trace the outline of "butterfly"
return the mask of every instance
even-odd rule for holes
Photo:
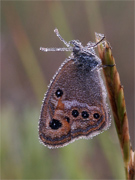
[[[51,81],[47,91],[43,100],[39,122],[39,137],[41,142],[46,146],[50,148],[56,148],[64,146],[72,142],[77,139],[83,138],[88,139],[93,137],[99,134],[103,131],[109,128],[110,124],[110,118],[108,106],[106,100],[107,93],[100,74],[100,70],[102,66],[101,61],[96,54],[94,49],[97,45],[103,41],[104,35],[98,43],[94,43],[90,42],[85,46],[78,40],[72,40],[67,42],[62,38],[57,29],[54,30],[54,31],[58,37],[67,47],[65,48],[41,48],[39,49],[46,52],[51,51],[71,51],[71,55],[64,61],[56,73]]]

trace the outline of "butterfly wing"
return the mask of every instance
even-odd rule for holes
[[[98,134],[102,131],[108,128],[110,123],[108,111],[106,103],[106,94],[105,90],[100,74],[99,70],[92,71],[88,66],[83,66],[83,64],[78,64],[74,59],[70,59],[65,61],[61,68],[60,68],[51,82],[43,102],[39,124],[39,136],[43,144],[51,148],[60,147],[69,143],[79,138],[89,138],[94,136]]]

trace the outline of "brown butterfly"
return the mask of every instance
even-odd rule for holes
[[[87,139],[97,135],[110,126],[110,118],[106,101],[106,91],[102,80],[100,74],[100,70],[102,66],[100,60],[95,53],[94,49],[104,38],[104,37],[97,43],[93,43],[89,42],[85,47],[77,40],[73,40],[68,43],[61,37],[57,29],[54,31],[61,41],[63,41],[67,48],[39,48],[43,51],[72,51],[71,56],[63,62],[51,81],[47,92],[44,98],[39,121],[39,136],[42,143],[50,148],[56,148],[64,146],[77,139],[82,138]]]

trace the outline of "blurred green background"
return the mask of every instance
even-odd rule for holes
[[[94,138],[89,140],[79,140],[63,148],[51,150],[39,143],[38,136],[38,120],[40,113],[40,109],[45,92],[46,92],[48,83],[60,65],[70,53],[62,52],[50,52],[46,53],[39,51],[40,46],[47,47],[64,47],[63,43],[57,38],[53,31],[57,27],[64,40],[79,39],[85,46],[88,41],[95,41],[94,33],[96,32],[105,34],[112,47],[113,54],[115,58],[117,67],[121,78],[121,82],[124,87],[125,96],[129,121],[129,125],[132,144],[134,143],[134,51],[134,1],[2,1],[1,4],[1,61],[1,71],[2,78],[1,85],[2,93],[1,100],[2,104],[1,111],[2,112],[1,119],[1,179],[122,179],[125,177],[122,157],[116,132],[114,123],[112,117],[112,125],[109,130]]]

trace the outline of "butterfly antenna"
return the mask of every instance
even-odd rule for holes
[[[88,47],[92,48],[95,47],[102,42],[105,38],[105,36],[103,34],[101,38],[97,43],[93,43],[89,42],[88,45],[87,43]],[[96,34],[97,34],[97,33],[96,32]]]
[[[70,47],[70,43],[66,42],[61,36],[59,33],[58,29],[56,29],[58,28],[54,29],[54,31],[60,40],[68,47]]]
[[[54,31],[58,37],[67,47],[68,48],[48,48],[40,47],[40,50],[45,52],[52,51],[72,51],[73,49],[71,45],[70,47],[70,43],[66,42],[61,36],[59,33],[58,29],[55,29]]]
[[[105,38],[105,36],[104,36],[94,45],[96,46],[102,42]]]
[[[40,47],[40,50],[45,52],[52,51],[72,51],[73,48],[68,47],[70,48],[48,48]]]

